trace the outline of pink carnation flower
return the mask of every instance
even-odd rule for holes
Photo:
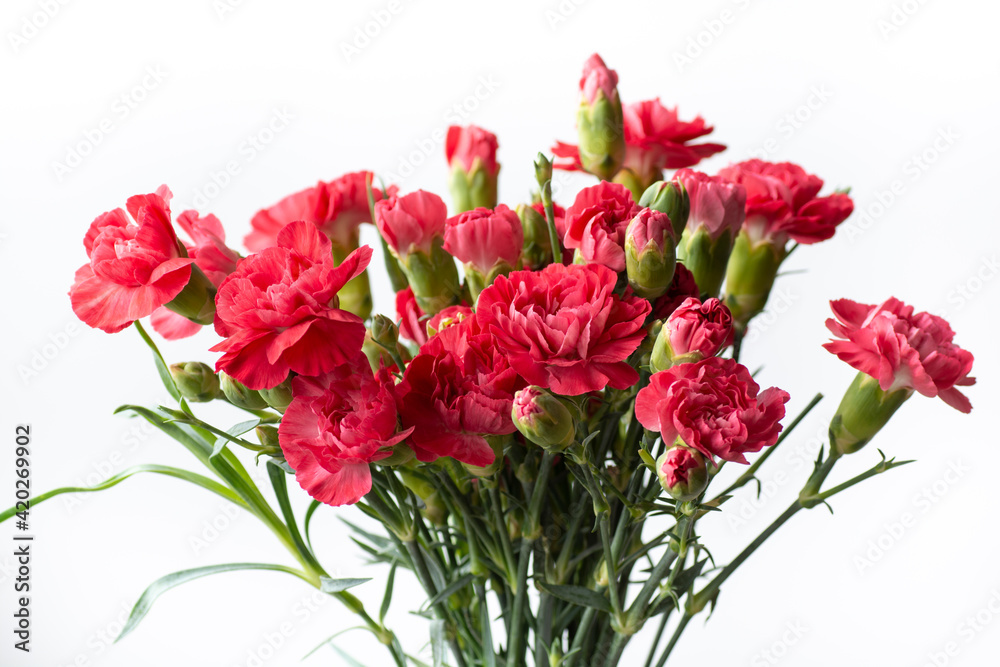
[[[681,364],[654,374],[649,385],[638,392],[635,404],[635,416],[645,428],[659,433],[668,446],[678,437],[688,446],[708,456],[739,463],[749,463],[744,455],[774,444],[781,430],[780,421],[784,416],[789,395],[780,389],[770,388],[761,392],[747,369],[731,359],[711,357],[699,362]]]
[[[861,304],[847,299],[832,301],[830,305],[837,319],[828,319],[826,325],[834,335],[842,339],[825,343],[823,347],[854,368],[875,378],[884,392],[908,387],[928,397],[938,396],[947,404],[964,413],[969,413],[972,408],[970,400],[955,387],[974,385],[975,379],[970,376],[974,355],[952,343],[955,333],[944,319],[925,312],[914,313],[914,309],[894,297],[878,305]]]

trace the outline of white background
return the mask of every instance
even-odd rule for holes
[[[790,390],[792,415],[820,390],[828,397],[762,472],[765,493],[755,506],[749,493],[731,501],[728,514],[704,523],[704,539],[721,562],[735,554],[793,499],[833,410],[854,372],[820,348],[831,297],[876,302],[891,295],[948,318],[976,360],[972,416],[961,415],[938,400],[914,397],[874,443],[889,455],[919,460],[835,499],[835,517],[822,508],[800,514],[725,585],[715,616],[695,620],[676,652],[677,665],[989,665],[1000,652],[1000,588],[995,413],[997,402],[997,141],[1000,6],[984,1],[851,0],[847,1],[570,2],[294,1],[51,2],[6,0],[0,13],[0,194],[0,261],[4,330],[2,441],[13,446],[14,423],[30,423],[34,430],[33,479],[37,490],[96,480],[142,461],[198,466],[181,447],[112,412],[121,403],[155,404],[163,399],[148,352],[132,329],[113,336],[76,325],[66,294],[75,269],[86,260],[81,238],[94,216],[167,182],[178,202],[220,215],[236,245],[256,210],[314,182],[364,167],[393,175],[405,191],[422,187],[446,194],[442,131],[454,120],[479,123],[500,136],[501,198],[512,205],[526,198],[532,185],[531,159],[555,139],[571,140],[580,65],[595,50],[619,73],[625,101],[658,96],[687,118],[701,112],[730,149],[702,165],[707,172],[766,150],[770,159],[797,161],[835,187],[851,185],[858,210],[834,240],[793,254],[766,314],[744,352],[748,367],[764,366],[760,382]],[[265,529],[244,515],[229,519],[214,496],[179,481],[146,476],[68,505],[58,498],[32,511],[34,651],[29,657],[12,650],[10,524],[0,531],[0,664],[15,666],[252,665],[269,640],[282,645],[263,665],[291,665],[328,635],[356,623],[334,600],[308,611],[313,589],[280,573],[236,573],[205,579],[165,594],[135,633],[113,648],[106,641],[147,584],[172,570],[233,561],[291,562]],[[326,509],[315,518],[314,540],[331,573],[376,578],[356,591],[377,611],[386,571],[367,567],[338,520],[358,511]],[[421,601],[413,582],[400,581],[389,621],[412,652],[423,648],[424,624],[405,612]],[[388,664],[387,654],[365,633],[342,636],[340,645],[371,666]],[[209,331],[194,340],[163,346],[168,360],[213,360]],[[0,506],[13,504],[12,447],[0,447]],[[879,458],[873,445],[837,467],[835,482],[868,468]],[[393,303],[379,265],[375,304],[385,312]],[[322,648],[305,665],[343,664],[331,648]],[[583,181],[562,179],[556,197],[565,204]],[[224,423],[237,417],[214,405],[204,413]],[[238,170],[221,189],[218,175],[232,162]],[[71,151],[88,152],[65,173]],[[981,614],[977,631],[966,619]]]

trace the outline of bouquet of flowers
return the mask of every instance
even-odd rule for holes
[[[166,575],[143,592],[121,635],[131,632],[163,592],[201,576],[257,568],[288,573],[342,602],[387,649],[379,664],[422,665],[416,646],[406,650],[385,620],[398,570],[412,572],[427,594],[416,613],[427,618],[433,665],[613,667],[639,632],[648,632],[646,665],[663,666],[692,618],[710,612],[726,582],[767,538],[794,516],[903,463],[878,454],[867,472],[835,484],[826,482],[839,460],[862,450],[915,391],[968,414],[972,406],[958,388],[971,385],[972,354],[954,344],[948,322],[891,298],[874,305],[834,300],[826,349],[858,371],[830,423],[828,440],[796,500],[728,564],[715,562],[698,529],[752,482],[760,468],[821,398],[819,394],[788,422],[788,392],[761,387],[738,358],[745,335],[765,306],[782,263],[795,249],[829,239],[854,208],[847,190],[823,194],[823,180],[794,164],[747,160],[708,176],[691,168],[726,147],[697,141],[713,131],[700,116],[688,122],[658,100],[622,104],[616,74],[595,54],[584,65],[577,113],[578,145],[559,143],[534,163],[538,186],[532,201],[512,208],[497,202],[497,137],[480,127],[450,127],[446,142],[453,216],[440,196],[420,190],[404,194],[362,170],[296,193],[254,215],[245,257],[229,245],[218,218],[187,210],[173,218],[166,186],[97,217],[83,237],[88,258],[69,292],[73,310],[84,323],[112,334],[133,327],[149,347],[173,406],[122,405],[118,410],[141,417],[188,449],[208,474],[156,464],[133,467],[88,490],[102,490],[140,473],[166,475],[200,486],[259,518],[288,550],[296,564],[241,563],[212,565]],[[310,520],[322,505],[353,505],[371,521],[349,523],[359,546],[388,572],[380,611],[368,610],[349,589],[368,580],[329,577],[310,541]],[[379,231],[384,264],[396,292],[394,316],[374,314],[367,271],[375,252],[359,243],[359,227],[372,222]],[[153,331],[169,342],[214,326],[213,362],[168,363],[141,322],[146,317]],[[553,169],[587,172],[599,179],[561,207],[552,198]],[[197,416],[197,403],[231,403],[233,422],[213,426]],[[313,499],[304,515],[296,516],[290,496],[300,488]],[[265,495],[247,470],[263,465],[274,494]],[[741,471],[728,484],[714,483],[726,466]],[[30,505],[80,488],[66,488],[35,496]]]

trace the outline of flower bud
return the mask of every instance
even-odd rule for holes
[[[260,444],[266,448],[264,453],[281,455],[282,451],[280,447],[279,440],[278,429],[273,425],[260,425],[255,428],[255,433]]]
[[[224,372],[220,372],[219,376],[221,389],[227,400],[237,407],[249,410],[261,410],[267,408],[267,404],[258,391],[251,390],[241,383]]]
[[[579,158],[583,169],[603,180],[611,180],[621,167],[625,157],[625,146],[622,107],[617,89],[618,78],[616,73],[608,68],[598,54],[594,54],[586,61],[580,82],[581,102],[577,117]]]
[[[371,326],[371,338],[377,343],[390,350],[395,348],[398,341],[399,330],[396,324],[386,316],[381,314],[376,314],[373,319]]]
[[[562,400],[537,386],[530,386],[515,393],[512,410],[512,418],[516,429],[530,441],[550,451],[562,451],[575,441],[575,418]]]
[[[203,325],[210,325],[214,322],[216,287],[197,265],[192,263],[190,278],[181,292],[164,306],[170,310],[196,323]]]
[[[690,200],[687,190],[679,180],[660,181],[653,184],[642,193],[638,201],[639,206],[653,209],[667,214],[673,226],[675,240],[680,238],[686,226],[690,211]]]
[[[376,225],[407,278],[420,308],[427,314],[433,314],[448,306],[458,302],[461,291],[454,259],[443,248],[447,211],[445,204],[437,195],[419,190],[401,197],[392,197],[378,202],[375,207]]]
[[[684,186],[690,198],[690,211],[685,229],[677,249],[677,257],[692,273],[704,298],[718,295],[725,275],[727,263],[734,240],[745,218],[746,191],[743,186],[687,169],[680,169],[675,176]]]
[[[849,454],[858,451],[882,429],[892,416],[913,392],[909,387],[887,391],[881,389],[877,380],[865,373],[859,372],[845,394],[837,411],[831,421],[830,434],[831,447],[835,448],[839,454]]]
[[[551,242],[547,221],[544,215],[531,205],[525,204],[519,204],[515,210],[521,222],[523,234],[522,259],[522,266],[528,270],[539,270],[548,264],[552,259]]]
[[[449,127],[445,145],[447,161],[451,170],[450,187],[455,211],[461,213],[478,207],[493,208],[497,205],[497,179],[500,166],[496,159],[498,143],[495,135],[476,126],[471,125],[466,127],[456,126]]]
[[[632,219],[626,230],[625,246],[626,268],[629,284],[639,296],[649,299],[655,299],[665,293],[671,284],[676,263],[675,244],[671,222],[667,214],[645,207]]]
[[[650,357],[650,369],[655,373],[681,363],[697,362],[705,358],[714,356],[724,347],[732,342],[734,330],[730,311],[717,299],[712,298],[702,302],[695,298],[688,298],[671,314],[657,334]]]
[[[372,338],[370,329],[366,334],[365,338],[362,344],[362,351],[368,359],[373,372],[377,372],[382,365],[389,369],[393,367],[397,364],[390,350],[375,342]],[[394,347],[397,353],[404,363],[411,359],[411,355],[408,349],[401,343],[397,342]]]
[[[676,445],[665,452],[656,461],[656,471],[660,484],[669,495],[679,502],[688,502],[697,499],[707,487],[709,481],[708,466],[708,460],[699,452],[682,445]]]
[[[780,265],[787,254],[782,246],[777,246],[765,239],[755,244],[746,230],[742,230],[737,237],[727,265],[724,301],[731,311],[738,328],[745,329],[749,321],[764,309]]]
[[[170,365],[169,370],[176,386],[181,395],[188,400],[194,402],[208,402],[218,397],[220,390],[220,383],[218,377],[209,365],[199,362],[185,362]]]
[[[551,180],[553,168],[552,162],[543,153],[539,152],[535,161],[534,164],[536,180],[540,186],[546,182]]]
[[[499,205],[493,210],[486,208],[477,208],[449,219],[444,232],[444,250],[464,263],[466,279],[472,300],[476,300],[480,292],[492,283],[496,277],[507,274],[520,267],[520,257],[523,244],[523,230],[519,217],[505,205]]]
[[[261,398],[266,402],[268,406],[282,413],[287,409],[293,398],[291,386],[291,377],[288,377],[280,384],[272,388],[260,390],[258,392]]]

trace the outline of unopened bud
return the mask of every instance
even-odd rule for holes
[[[515,393],[512,410],[512,419],[517,430],[533,443],[551,451],[562,451],[575,441],[575,419],[565,403],[559,398],[536,386],[530,386]]]
[[[259,394],[268,406],[282,413],[290,404],[292,400],[291,377],[287,377],[281,384],[269,389],[259,390]]]
[[[399,331],[397,325],[389,318],[382,314],[378,314],[373,317],[371,328],[371,336],[374,342],[390,350],[395,349],[398,339]]]
[[[220,383],[218,377],[209,365],[199,362],[185,362],[170,365],[169,370],[176,386],[181,395],[188,400],[194,402],[208,402],[218,397],[220,390]]]
[[[604,180],[611,180],[621,167],[625,157],[625,147],[622,107],[617,89],[617,74],[608,68],[598,54],[594,54],[585,64],[581,84],[581,101],[577,116],[579,159],[584,169]]]
[[[257,391],[250,389],[224,372],[220,372],[219,376],[221,388],[227,400],[237,407],[249,410],[261,410],[268,407],[266,402]]]
[[[670,448],[656,460],[656,472],[660,483],[664,490],[679,502],[686,502],[694,500],[706,489],[709,479],[707,459],[699,452],[683,445],[677,445]]]
[[[671,284],[676,264],[674,236],[670,218],[665,213],[644,207],[629,224],[626,231],[625,246],[626,268],[630,286],[639,296],[649,299],[655,299],[665,293]]]
[[[686,189],[680,181],[661,181],[654,183],[646,189],[638,199],[638,206],[647,207],[665,213],[669,217],[673,227],[675,240],[680,238],[686,226],[690,211],[690,200]]]

